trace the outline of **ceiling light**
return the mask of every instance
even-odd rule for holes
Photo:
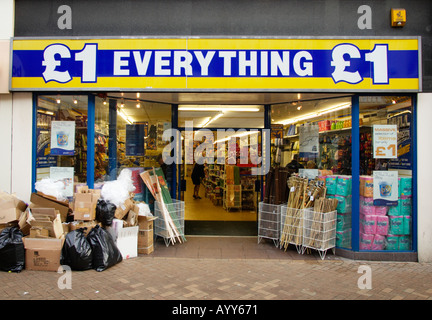
[[[201,111],[205,112],[210,111],[214,111],[227,112],[231,111],[244,112],[256,112],[260,111],[260,106],[256,105],[234,105],[230,106],[226,105],[186,105],[182,106],[179,106],[178,110],[181,111]]]
[[[140,108],[140,103],[141,102],[137,101],[136,108]]]
[[[285,125],[295,123],[301,121],[310,119],[318,117],[328,113],[334,112],[351,107],[351,103],[347,103],[334,107],[322,110],[319,112],[307,114],[303,116],[295,118],[291,118],[280,121],[277,123]]]
[[[103,105],[106,105],[107,104],[106,99],[107,98],[104,98],[103,103]]]
[[[122,110],[118,109],[117,112],[127,123],[132,124],[132,122],[128,117]]]
[[[56,102],[58,103],[56,104],[60,104],[61,102],[60,96],[57,96]]]
[[[297,108],[297,110],[301,110],[302,108],[302,106],[300,104]]]
[[[219,118],[225,114],[222,112],[213,117],[208,120],[202,127],[206,127],[207,126],[211,123]]]
[[[76,104],[79,102],[77,100],[74,96],[73,101],[73,103]]]
[[[136,94],[137,99],[138,98],[140,98],[140,93],[138,91]]]

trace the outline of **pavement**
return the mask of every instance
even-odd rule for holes
[[[64,273],[24,270],[19,273],[0,272],[0,300],[136,300],[165,301],[171,304],[164,312],[182,312],[175,307],[183,301],[183,307],[189,303],[207,303],[218,301],[233,301],[244,304],[249,302],[254,304],[267,301],[300,300],[432,300],[432,264],[415,262],[394,262],[356,261],[336,256],[330,250],[323,259],[315,252],[300,254],[295,247],[282,250],[271,241],[254,237],[188,237],[185,243],[167,244],[160,238],[156,240],[154,253],[124,260],[101,273],[94,270],[74,271]],[[191,308],[183,311],[191,313]]]

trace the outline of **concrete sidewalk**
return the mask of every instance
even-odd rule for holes
[[[60,289],[58,283],[64,275],[54,272],[32,271],[24,270],[20,273],[0,272],[0,300],[46,300],[50,299],[71,300],[111,300],[115,299],[136,300],[288,300],[432,300],[432,263],[400,262],[376,262],[347,260],[328,253],[324,261],[317,254],[301,255],[294,250],[286,252],[277,248],[270,242],[257,244],[256,239],[189,239],[187,243],[171,245],[166,248],[164,241],[157,241],[155,250],[153,254],[125,260],[101,273],[93,270],[71,272],[70,276],[71,289]],[[225,247],[220,247],[222,242],[229,244],[233,249],[237,248],[237,257]],[[249,252],[248,243],[257,251],[261,249],[261,256],[256,252]]]

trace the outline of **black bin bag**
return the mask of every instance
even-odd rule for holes
[[[87,270],[92,268],[92,262],[93,258],[92,249],[87,239],[84,234],[85,228],[79,228],[81,229],[74,230],[70,232],[66,235],[64,244],[62,249],[61,256],[61,265],[67,265],[73,270]]]
[[[116,209],[116,205],[110,202],[106,201],[102,199],[99,199],[96,206],[96,221],[97,219],[100,223],[101,221],[102,226],[111,226],[113,221]]]
[[[9,227],[2,230],[0,234],[0,270],[9,272],[20,272],[24,269],[25,263],[25,252],[23,240],[22,241],[23,236],[22,232],[16,227]]]
[[[122,261],[122,255],[112,237],[107,231],[98,225],[96,225],[89,233],[87,236],[87,239],[92,247],[93,257],[92,265],[95,270],[99,272],[107,269]]]

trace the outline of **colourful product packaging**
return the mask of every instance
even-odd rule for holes
[[[337,183],[338,177],[335,175],[330,175],[326,177],[326,189],[327,187],[326,193],[330,195],[335,195],[336,193]]]
[[[411,233],[411,225],[412,219],[411,221],[411,216],[404,216],[404,218],[403,233],[406,235],[410,235]]]
[[[376,232],[376,222],[377,224],[376,216],[372,215],[362,215],[364,214],[360,215],[360,231],[365,234],[375,234]]]
[[[384,206],[375,206],[375,214],[380,216],[384,216],[387,215],[388,209],[388,207]]]
[[[386,237],[386,241],[385,248],[387,250],[398,250],[399,248],[399,237],[395,235],[389,235]]]
[[[373,204],[373,198],[367,197],[369,198],[364,197],[360,197],[360,213],[367,215],[375,215],[375,208]]]
[[[361,176],[360,179],[360,195],[368,198],[372,198],[373,196],[373,177],[371,176]]]
[[[374,235],[372,234],[365,234],[361,232],[360,233],[360,238],[359,249],[362,250],[370,250],[371,248],[374,237]]]
[[[398,205],[396,206],[389,206],[388,213],[389,216],[399,216],[400,214],[401,201],[399,198],[398,203]]]
[[[343,231],[336,231],[336,246],[338,247],[342,247],[347,248],[351,247],[351,229],[347,229]]]
[[[399,197],[404,196],[411,196],[412,194],[412,177],[399,177],[399,183],[398,187]]]
[[[402,216],[389,216],[389,228],[388,233],[394,235],[403,235],[404,233],[404,217]]]
[[[403,196],[399,199],[400,209],[400,215],[409,216],[411,215],[412,209],[412,199],[411,197],[407,197]]]
[[[338,212],[337,216],[336,231],[343,231],[351,227],[351,213],[343,214],[339,214]]]
[[[400,250],[410,250],[411,248],[411,238],[408,236],[401,236],[399,237],[398,248]]]
[[[389,220],[388,216],[381,216],[377,215],[376,218],[376,234],[379,235],[383,235],[383,236],[388,234],[389,222]]]
[[[337,177],[337,181],[336,194],[339,195],[346,196],[351,195],[351,190],[352,180],[351,176],[347,176],[341,175]]]
[[[338,200],[337,211],[337,213],[346,213],[351,212],[352,204],[351,196],[347,196],[335,195],[334,198]]]
[[[373,241],[371,245],[371,250],[383,250],[385,245],[385,237],[377,234],[378,235],[374,235],[374,237]]]

